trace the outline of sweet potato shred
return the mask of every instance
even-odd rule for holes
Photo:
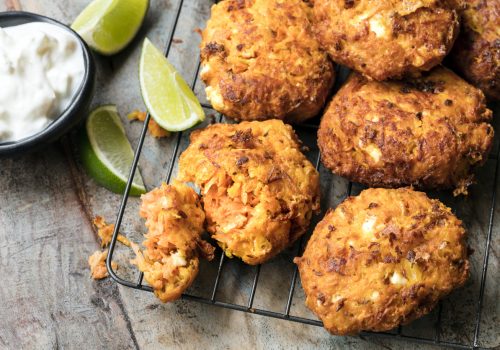
[[[88,263],[90,267],[91,273],[91,277],[96,280],[103,279],[108,277],[108,272],[105,263],[107,257],[108,251],[107,249],[103,251],[95,251],[88,259]],[[106,248],[110,244],[114,230],[115,226],[114,224],[107,224],[104,219],[104,218],[100,216],[96,216],[93,221],[93,223],[97,229],[97,234],[101,241],[101,248]],[[121,243],[130,248],[131,243],[125,236],[118,234],[117,240]],[[111,263],[114,270],[119,266],[114,262]]]
[[[88,259],[88,263],[90,267],[91,274],[91,278],[97,280],[103,279],[108,277],[108,272],[105,263],[108,253],[107,249],[103,251],[95,251]],[[114,262],[112,262],[113,269],[117,269],[118,265]]]
[[[100,216],[96,216],[93,221],[93,223],[98,230],[97,234],[101,240],[101,248],[105,248],[110,244],[112,236],[115,226],[114,224],[106,224],[105,220]],[[130,242],[124,235],[118,234],[117,240],[126,246],[130,248]]]
[[[162,138],[167,137],[171,134],[166,130],[164,129],[159,125],[157,124],[155,120],[151,118],[148,124],[148,130],[151,135],[156,138]],[[147,113],[136,110],[135,110],[128,115],[128,119],[132,121],[136,120],[139,121],[144,122],[146,118]]]

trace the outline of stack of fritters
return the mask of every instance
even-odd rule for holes
[[[485,163],[493,141],[493,129],[490,124],[492,113],[486,106],[484,94],[451,72],[438,65],[451,48],[458,33],[458,14],[463,14],[465,32],[455,51],[463,53],[465,59],[455,57],[455,63],[460,67],[466,66],[475,71],[491,68],[493,76],[479,73],[469,79],[484,86],[484,80],[488,80],[490,89],[495,87],[499,78],[493,67],[499,65],[494,50],[484,48],[482,54],[483,60],[471,59],[479,54],[477,48],[466,52],[461,47],[470,44],[487,46],[496,41],[500,45],[495,6],[484,1],[470,1],[464,11],[463,0],[427,0],[423,1],[369,0],[315,0],[313,4],[314,24],[319,39],[334,60],[356,70],[336,95],[324,114],[318,135],[318,139],[324,164],[337,174],[369,186],[397,187],[411,185],[424,189],[437,188],[455,188],[455,194],[467,194],[467,188],[473,181],[473,169]]]
[[[194,183],[201,189],[203,205],[207,218],[207,229],[229,257],[235,255],[248,264],[259,264],[269,259],[290,245],[307,230],[312,214],[319,209],[319,175],[315,168],[300,151],[300,143],[291,127],[278,120],[271,120],[262,122],[243,122],[237,125],[217,124],[191,134],[191,143],[180,159],[180,180]]]
[[[174,300],[192,281],[198,270],[198,253],[211,256],[213,248],[200,238],[204,226],[229,257],[235,256],[250,264],[262,264],[296,241],[308,228],[313,213],[319,210],[319,173],[301,152],[301,145],[292,128],[281,121],[301,122],[319,113],[335,80],[332,60],[356,70],[327,107],[317,135],[323,163],[335,173],[368,186],[383,187],[453,188],[456,194],[465,193],[473,180],[473,169],[485,163],[493,142],[492,113],[486,106],[485,94],[439,64],[454,45],[462,19],[462,33],[449,61],[470,82],[483,89],[491,99],[499,99],[499,4],[493,0],[224,0],[214,6],[201,42],[201,76],[206,85],[206,95],[216,110],[236,120],[260,120],[233,125],[218,124],[191,133],[191,143],[180,159],[179,180],[196,184],[201,189],[201,205],[196,194],[184,185],[163,186],[144,197],[141,215],[147,218],[146,250],[135,261],[162,301]],[[464,284],[470,272],[463,225],[444,204],[410,188],[390,189],[367,189],[360,196],[349,198],[317,225],[302,258],[296,258],[306,296],[306,304],[323,320],[326,328],[334,334],[352,334],[364,330],[385,331],[428,313],[442,297]]]
[[[326,109],[317,135],[323,163],[335,173],[356,182],[375,187],[400,187],[409,185],[424,189],[455,189],[454,194],[467,194],[467,188],[473,181],[473,169],[485,163],[493,143],[492,112],[487,108],[484,94],[439,64],[451,49],[458,34],[459,16],[463,15],[464,32],[451,60],[471,82],[484,89],[490,96],[499,84],[497,52],[490,47],[500,43],[495,6],[485,1],[466,1],[470,5],[463,7],[463,0],[427,0],[421,1],[313,0],[314,27],[321,43],[333,60],[355,70]],[[348,199],[323,219],[314,232],[303,257],[297,259],[308,305],[324,322],[326,328],[334,334],[350,334],[365,330],[383,331],[404,324],[429,312],[443,296],[466,282],[469,268],[464,230],[459,220],[442,204],[410,189],[379,189],[368,189],[358,197]]]

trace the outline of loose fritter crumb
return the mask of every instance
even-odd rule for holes
[[[213,6],[211,16],[202,35],[201,52],[201,78],[207,84],[206,93],[213,107],[227,116],[237,120],[285,119],[289,122],[299,122],[314,116],[318,113],[324,104],[334,80],[334,69],[325,52],[321,50],[314,36],[310,22],[310,8],[301,0],[224,0]]]
[[[156,296],[164,303],[178,299],[181,295],[193,282],[198,272],[200,254],[209,260],[213,258],[214,248],[201,238],[205,219],[205,215],[202,209],[198,196],[194,190],[186,185],[176,181],[171,186],[164,183],[159,187],[142,196],[142,204],[140,210],[140,216],[146,219],[146,226],[148,231],[142,244],[145,248],[143,252],[136,244],[131,245],[137,257],[132,261],[144,274],[144,278],[153,288]]]
[[[155,138],[161,138],[168,137],[171,133],[164,129],[152,118],[150,118],[148,125],[148,130],[151,135]],[[143,122],[145,121],[147,114],[146,112],[140,112],[142,111],[135,110],[128,115],[128,119],[132,121],[137,120]]]
[[[454,0],[459,3],[463,3],[463,8],[460,12],[462,17],[461,30],[458,38],[449,57],[450,66],[455,69],[467,80],[472,84],[481,89],[491,101],[500,100],[500,1],[496,0]]]
[[[108,277],[108,272],[105,263],[108,253],[108,249],[103,251],[95,251],[88,259],[88,263],[90,267],[91,274],[91,278],[97,280],[103,279]],[[118,267],[117,262],[111,262],[112,266],[115,271]]]
[[[103,251],[95,251],[88,259],[88,263],[90,267],[91,273],[91,277],[96,280],[101,279],[108,277],[108,272],[105,263],[107,257],[108,251],[107,249]],[[101,241],[101,248],[105,248],[110,244],[114,230],[115,224],[106,224],[104,218],[100,216],[96,216],[93,221],[93,223],[98,230],[97,233]],[[118,234],[117,240],[126,246],[130,247],[131,243],[127,238],[120,234]],[[111,262],[113,269],[117,269],[119,267],[115,262]]]
[[[114,224],[107,224],[104,219],[104,218],[100,216],[96,216],[93,221],[93,223],[98,230],[97,233],[101,241],[101,248],[105,248],[110,244],[114,230],[115,226]],[[117,240],[126,246],[130,248],[130,242],[124,235],[118,234]]]
[[[455,194],[467,193],[467,188],[473,181],[473,169],[485,163],[493,142],[494,131],[490,123],[493,114],[486,106],[483,93],[466,82],[447,69],[438,67],[422,78],[402,81],[377,82],[369,80],[354,72],[331,102],[322,120],[318,134],[318,140],[323,163],[336,174],[372,187],[400,187],[410,185],[420,188],[455,188]]]
[[[274,256],[291,244],[307,230],[312,214],[319,209],[319,175],[315,168],[300,151],[300,142],[291,127],[278,120],[271,120],[260,122],[243,122],[237,125],[217,124],[192,133],[190,145],[180,158],[179,167],[179,180],[195,183],[201,189],[203,205],[207,218],[207,229],[229,257],[236,256],[249,264],[260,264]]]
[[[424,193],[405,188],[396,190],[386,189],[368,189],[356,197],[350,197],[334,210],[329,212],[317,226],[302,257],[294,259],[299,268],[302,283],[306,296],[306,305],[319,316],[327,330],[336,335],[354,334],[363,330],[385,331],[409,322],[430,312],[439,300],[467,281],[469,273],[469,265],[465,231],[460,220],[453,215],[450,209],[437,200],[429,199]]]
[[[345,65],[377,80],[384,80],[418,74],[422,71],[427,71],[440,63],[452,47],[459,30],[458,16],[453,2],[445,0],[358,0],[354,1],[336,0],[314,0],[313,5],[313,18],[315,30],[321,43],[335,62]]]

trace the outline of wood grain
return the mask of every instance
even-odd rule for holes
[[[0,338],[6,349],[23,348],[42,349],[68,347],[78,344],[86,344],[91,348],[104,348],[114,346],[134,348],[134,340],[129,330],[117,286],[109,282],[91,282],[86,267],[86,256],[97,247],[91,228],[79,205],[65,159],[59,147],[53,146],[43,152],[11,160],[0,160],[1,175],[0,188],[2,195],[0,214],[0,260],[2,283],[0,290]]]

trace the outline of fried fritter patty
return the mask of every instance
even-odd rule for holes
[[[465,2],[465,7],[461,12],[462,18],[462,22],[460,34],[449,57],[450,65],[455,69],[468,81],[482,90],[489,99],[494,100],[500,100],[500,1],[496,0],[455,0],[458,2]]]
[[[302,0],[225,0],[213,6],[211,17],[203,34],[201,46],[201,60],[202,64],[201,77],[207,86],[206,93],[213,107],[227,116],[237,120],[285,119],[289,122],[299,122],[316,115],[323,106],[334,80],[333,65],[325,52],[321,50],[313,34],[309,18],[310,10]]]
[[[467,186],[473,182],[472,170],[486,161],[493,142],[493,128],[489,123],[493,113],[486,107],[483,93],[443,67],[438,67],[429,74],[422,78],[398,82],[383,82],[371,81],[356,73],[352,74],[330,104],[322,120],[318,134],[318,140],[323,163],[335,173],[351,180],[373,187],[398,187],[410,185],[420,188],[456,188],[455,194],[467,194]]]
[[[201,190],[203,204],[207,219],[208,230],[229,257],[236,256],[249,264],[260,264],[274,256],[291,244],[307,230],[313,212],[319,210],[319,175],[315,168],[300,151],[300,142],[291,127],[278,120],[271,120],[259,122],[243,122],[239,125],[216,124],[192,133],[190,145],[180,158],[179,180],[195,183]]]
[[[200,254],[209,260],[213,258],[214,248],[201,238],[204,228],[205,215],[198,196],[194,190],[186,185],[176,181],[171,185],[163,184],[158,188],[142,196],[142,204],[140,210],[141,217],[145,218],[148,232],[143,243],[145,250],[141,251],[137,245],[132,245],[137,257],[132,261],[144,275],[145,280],[153,287],[156,296],[162,301],[166,302],[178,299],[181,295],[193,282],[198,272]]]
[[[469,272],[469,264],[465,238],[466,234],[461,222],[452,214],[451,210],[437,200],[431,200],[424,193],[406,189],[367,189],[357,197],[350,197],[334,210],[329,212],[317,226],[302,257],[294,259],[299,268],[302,283],[306,296],[306,304],[324,323],[325,328],[332,333],[340,335],[357,333],[363,330],[384,331],[405,324],[430,312],[440,299],[466,282]]]
[[[313,9],[315,30],[322,46],[327,50],[334,61],[347,66],[377,80],[383,80],[415,75],[422,71],[427,71],[441,62],[451,48],[458,33],[458,17],[453,5],[446,0],[315,0]]]

